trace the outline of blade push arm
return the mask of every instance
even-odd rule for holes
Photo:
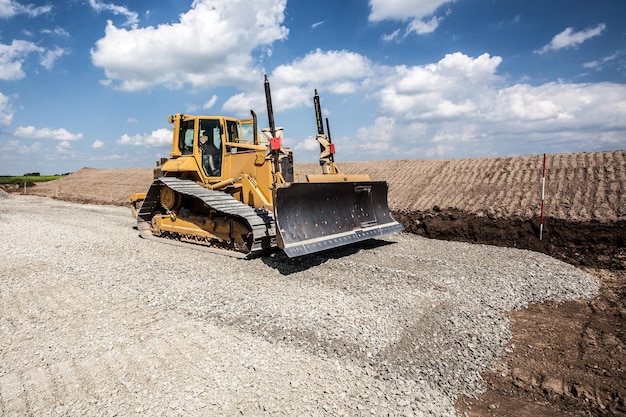
[[[334,157],[335,149],[330,136],[330,130],[328,118],[326,120],[328,135],[325,135],[321,109],[320,100],[317,90],[315,90],[314,99],[313,97],[316,116],[317,130],[316,140],[320,143],[320,157],[319,161],[322,168],[323,174],[335,174],[339,172],[334,163]]]

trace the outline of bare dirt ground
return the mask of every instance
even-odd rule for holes
[[[514,335],[507,355],[497,368],[483,374],[488,391],[478,399],[462,398],[457,402],[458,412],[473,416],[521,416],[626,415],[626,243],[626,151],[577,154],[548,155],[545,197],[545,223],[543,239],[538,240],[541,200],[542,156],[443,161],[389,161],[344,163],[339,166],[346,173],[367,173],[375,180],[388,180],[390,187],[389,196],[390,208],[408,231],[427,237],[530,249],[545,253],[579,267],[596,277],[602,285],[600,293],[595,299],[553,304],[534,305],[511,314]],[[25,188],[26,193],[47,196],[69,201],[125,205],[131,192],[145,192],[152,180],[152,169],[102,170],[86,168],[59,180]],[[317,164],[295,164],[301,175],[320,170]]]

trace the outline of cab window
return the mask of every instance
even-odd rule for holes
[[[179,148],[180,152],[184,155],[193,153],[194,126],[194,120],[184,121],[181,124],[181,128],[179,136]]]
[[[240,142],[239,137],[239,127],[237,122],[231,121],[226,121],[227,130],[228,134],[228,141],[237,143]]]

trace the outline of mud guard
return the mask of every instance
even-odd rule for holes
[[[274,209],[278,240],[278,245],[290,258],[342,246],[403,230],[402,226],[392,218],[387,201],[388,185],[385,181],[373,182],[290,183],[278,184],[274,191]]]

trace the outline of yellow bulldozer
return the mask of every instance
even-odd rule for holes
[[[314,101],[321,154],[320,158],[321,174],[306,175],[306,182],[294,182],[293,151],[282,146],[282,128],[275,126],[269,81],[265,76],[265,92],[269,127],[258,131],[256,114],[251,110],[251,119],[243,120],[222,116],[196,116],[176,113],[167,119],[173,126],[173,137],[170,157],[155,170],[155,178],[147,193],[136,193],[131,196],[130,203],[141,236],[150,239],[164,239],[173,244],[194,243],[206,250],[243,258],[251,258],[279,248],[290,258],[342,246],[402,230],[402,226],[392,218],[387,202],[388,186],[385,181],[371,181],[368,175],[347,175],[339,171],[334,161],[334,150],[327,118],[328,135],[324,133],[319,96],[315,90]]]

